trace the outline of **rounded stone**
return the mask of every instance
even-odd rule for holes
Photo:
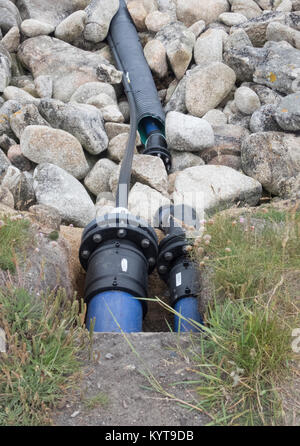
[[[257,94],[251,89],[247,87],[241,87],[236,90],[235,95],[235,104],[239,111],[245,114],[246,115],[250,115],[255,112],[255,111],[261,107],[261,103]]]

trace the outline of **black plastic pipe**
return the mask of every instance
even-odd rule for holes
[[[152,75],[150,68],[145,58],[143,48],[140,42],[137,31],[126,6],[125,0],[120,0],[120,5],[119,10],[112,20],[108,37],[108,42],[115,58],[118,69],[124,73],[123,80],[126,96],[130,92],[134,98],[137,127],[141,137],[142,142],[145,147],[144,153],[160,157],[163,161],[168,172],[171,167],[171,156],[167,148],[167,144],[165,138],[165,116]]]
[[[166,235],[159,245],[159,253],[157,263],[158,273],[168,286],[170,297],[170,303],[176,312],[174,318],[174,332],[196,332],[200,331],[203,324],[203,320],[198,308],[198,300],[200,292],[200,286],[199,273],[197,265],[190,257],[187,247],[189,243],[184,225],[198,229],[199,223],[195,210],[186,206],[182,205],[177,207],[169,206],[160,208],[158,212],[158,217],[161,229]]]

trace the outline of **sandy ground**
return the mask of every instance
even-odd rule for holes
[[[69,396],[62,406],[53,416],[54,424],[58,426],[199,426],[207,423],[211,420],[199,411],[185,407],[177,401],[169,398],[160,392],[155,391],[149,380],[151,376],[155,378],[163,390],[173,394],[175,398],[195,404],[195,386],[187,385],[187,381],[198,379],[198,375],[192,370],[191,361],[188,351],[191,344],[190,335],[180,335],[169,333],[140,333],[128,335],[126,340],[122,334],[95,334],[92,358],[86,350],[84,361],[84,376],[80,390]],[[93,409],[87,409],[83,400],[98,395],[100,391],[107,399],[107,404]],[[175,381],[182,383],[174,386]]]

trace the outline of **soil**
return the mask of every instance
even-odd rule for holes
[[[188,407],[184,407],[176,398],[196,405],[195,394],[195,385],[188,385],[187,382],[199,379],[197,372],[193,371],[189,349],[193,340],[189,334],[181,335],[170,333],[139,333],[127,335],[102,333],[94,335],[93,352],[90,359],[87,349],[84,355],[84,376],[79,390],[65,400],[61,408],[53,414],[53,421],[55,426],[198,426],[207,424],[211,419],[198,410],[192,410]],[[87,409],[84,402],[87,398],[95,397],[100,392],[104,395],[108,402],[93,409]],[[160,392],[155,391],[149,380],[152,374],[165,391],[172,393],[176,399],[170,399]],[[181,382],[174,387],[175,382]]]

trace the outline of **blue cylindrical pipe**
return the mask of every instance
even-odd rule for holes
[[[198,302],[197,298],[193,297],[187,297],[178,300],[175,304],[174,308],[176,312],[182,315],[182,317],[175,315],[174,320],[174,332],[200,332],[201,328],[191,324],[184,319],[191,320],[203,325],[203,320],[199,312],[198,307]]]
[[[149,137],[151,133],[155,131],[155,132],[160,131],[160,129],[156,121],[152,118],[146,118],[142,121],[143,125],[143,129],[147,138]]]
[[[87,328],[90,328],[91,321],[95,319],[94,332],[123,332],[127,333],[140,332],[142,331],[143,309],[141,301],[129,294],[121,291],[108,291],[97,295],[91,299],[88,308],[86,323]]]

